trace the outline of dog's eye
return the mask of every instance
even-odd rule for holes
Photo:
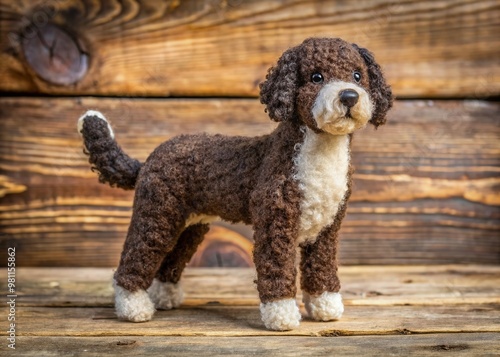
[[[354,72],[353,73],[353,77],[356,82],[360,82],[361,80],[361,73],[360,73],[356,71]]]
[[[323,74],[317,73],[313,73],[311,77],[311,81],[316,84],[318,84],[323,83],[324,79],[322,75]]]

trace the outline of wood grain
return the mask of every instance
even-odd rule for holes
[[[141,324],[126,322],[118,320],[113,308],[75,307],[68,308],[54,307],[25,307],[15,314],[24,324],[18,335],[25,336],[130,336],[138,335],[157,336],[202,336],[225,337],[260,336],[335,336],[385,335],[404,334],[487,332],[500,332],[500,311],[497,306],[483,305],[479,308],[464,305],[450,306],[434,306],[430,308],[426,306],[352,306],[346,309],[341,320],[330,322],[319,322],[304,318],[299,327],[291,331],[267,331],[261,321],[258,305],[253,306],[206,306],[188,307],[165,311],[157,311],[152,320]],[[301,308],[301,313],[305,316],[305,309]],[[7,335],[3,330],[0,335]]]
[[[500,304],[500,266],[470,265],[441,265],[437,266],[341,266],[339,272],[342,283],[342,295],[346,306],[416,306],[452,306],[457,305]],[[108,268],[28,268],[22,267],[17,270],[19,306],[48,307],[110,307],[113,303],[113,291],[111,285],[113,270]],[[188,268],[183,276],[182,284],[186,299],[182,306],[257,306],[259,302],[257,292],[254,284],[255,270],[246,268]],[[1,281],[0,289],[6,290],[5,282]]]
[[[500,4],[494,0],[311,1],[215,0],[190,1],[0,0],[0,121],[0,250],[17,247],[16,297],[17,352],[27,356],[83,355],[88,356],[141,355],[155,356],[246,355],[326,356],[449,355],[458,356],[496,355],[500,349],[500,126],[500,103],[480,100],[500,96]],[[259,84],[282,51],[309,36],[339,36],[373,50],[398,98],[455,98],[463,101],[398,101],[386,127],[361,131],[353,143],[353,162],[356,167],[354,192],[341,233],[341,260],[343,264],[416,264],[457,263],[461,265],[385,266],[340,266],[342,292],[346,309],[342,321],[318,324],[305,317],[299,329],[282,333],[265,330],[259,317],[254,269],[192,268],[202,266],[251,267],[252,231],[248,226],[215,223],[181,280],[187,297],[180,309],[158,312],[153,321],[139,325],[116,320],[111,281],[129,221],[133,194],[100,185],[88,166],[75,130],[76,119],[88,108],[102,110],[111,120],[120,144],[133,156],[143,160],[160,142],[182,133],[202,132],[252,136],[265,134],[274,129],[257,100],[225,99],[221,97],[257,97]],[[146,99],[92,98],[87,96],[157,97]],[[208,99],[159,99],[165,97],[219,97]],[[109,268],[67,268],[73,266],[104,266]],[[40,97],[36,95],[62,95],[66,98]],[[6,292],[5,279],[1,279],[0,290]],[[29,266],[54,266],[62,268],[33,268]]]
[[[285,338],[267,337],[220,337],[215,339],[211,337],[162,337],[140,336],[118,337],[33,337],[23,336],[18,338],[20,351],[27,357],[32,357],[57,355],[63,352],[83,351],[85,356],[147,355],[152,357],[170,355],[178,357],[197,356],[215,356],[228,355],[236,357],[253,356],[287,356],[291,357],[314,356],[319,357],[326,356],[385,356],[389,355],[404,356],[434,356],[448,353],[458,357],[462,356],[466,357],[494,355],[498,352],[500,333],[462,333],[460,334],[439,334],[388,336],[350,336],[338,338],[297,337],[289,336]]]
[[[500,41],[499,4],[496,0],[424,1],[405,0],[396,2],[386,0],[349,2],[343,1],[262,1],[218,0],[157,2],[153,0],[137,2],[127,1],[38,0],[29,2],[1,0],[0,8],[0,91],[80,95],[189,96],[257,96],[259,83],[264,78],[268,67],[273,64],[284,50],[311,36],[341,37],[369,48],[383,66],[398,97],[455,97],[482,98],[500,95]],[[52,71],[50,64],[42,69],[32,67],[27,63],[35,63],[24,46],[35,38],[43,38],[49,26],[55,26],[68,34],[76,44],[61,50],[57,43],[43,45],[53,53],[52,59],[75,59],[64,67],[75,71],[60,74],[62,79],[49,75]],[[78,77],[81,66],[78,58],[89,58],[88,74],[75,84],[63,85]],[[69,47],[79,56],[68,56]]]
[[[95,356],[127,355],[176,356],[222,355],[243,356],[251,355],[316,356],[344,355],[349,356],[372,356],[401,355],[435,356],[447,353],[454,356],[474,356],[495,355],[499,349],[500,325],[500,309],[499,292],[500,266],[470,265],[432,266],[361,266],[341,267],[342,278],[354,283],[349,289],[364,291],[365,305],[354,304],[353,291],[343,290],[346,306],[343,318],[335,322],[315,322],[305,317],[297,330],[286,332],[267,331],[260,321],[257,301],[243,301],[252,293],[251,270],[219,268],[213,269],[188,268],[183,284],[191,301],[182,305],[180,309],[158,312],[152,321],[139,324],[118,321],[110,303],[102,306],[102,297],[111,298],[111,268],[19,268],[16,273],[18,292],[16,316],[16,352],[26,356],[78,355]],[[214,300],[194,303],[192,297],[206,297],[211,294]],[[380,304],[379,298],[390,293],[392,301]],[[438,288],[440,297],[447,295],[455,300],[436,300]],[[473,302],[469,299],[474,295],[484,300]],[[0,280],[0,289],[5,290],[5,281]],[[77,301],[84,302],[80,308],[73,304]],[[7,332],[2,330],[0,336],[6,336]],[[50,298],[53,305],[45,305]],[[496,302],[487,298],[496,297]]]
[[[180,133],[204,132],[254,136],[270,132],[274,126],[266,116],[257,100],[231,99],[185,99],[181,100],[72,98],[62,99],[0,97],[0,187],[4,193],[0,205],[0,250],[10,246],[17,246],[19,263],[24,266],[116,266],[129,221],[133,194],[98,184],[95,174],[90,171],[75,129],[76,119],[88,108],[101,109],[111,120],[119,142],[129,154],[142,160],[162,141]],[[354,192],[342,230],[341,261],[345,264],[458,263],[498,263],[500,259],[498,232],[500,228],[500,131],[498,125],[500,105],[493,102],[473,101],[399,101],[390,115],[388,124],[376,131],[370,127],[358,133],[353,142],[353,162],[356,168]],[[200,265],[249,265],[250,249],[244,242],[251,239],[251,231],[247,227],[219,224],[210,235],[203,259],[197,258]],[[225,253],[218,257],[213,253],[216,246],[222,247]],[[228,245],[227,238],[234,235],[233,246]]]

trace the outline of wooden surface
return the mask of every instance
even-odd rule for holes
[[[373,50],[399,100],[390,115],[389,124],[375,132],[372,128],[358,134],[353,143],[353,161],[356,167],[354,192],[342,230],[340,255],[343,264],[500,263],[500,126],[500,104],[494,100],[500,98],[500,4],[497,0],[377,1],[223,0],[162,1],[44,0],[26,1],[0,0],[0,251],[16,246],[21,266],[116,266],[129,221],[133,194],[100,185],[86,162],[75,128],[75,121],[87,108],[101,109],[113,122],[120,144],[133,156],[143,160],[162,141],[180,133],[206,132],[248,136],[268,133],[273,128],[257,99],[241,99],[258,96],[258,85],[282,51],[309,36],[341,37]],[[251,228],[216,222],[190,265],[194,266],[252,266]],[[182,99],[161,99],[172,95]],[[418,98],[453,100],[414,100]]]
[[[0,195],[0,250],[5,251],[8,246],[17,246],[20,266],[116,266],[129,222],[133,193],[98,184],[96,174],[90,171],[76,128],[76,119],[88,108],[103,110],[114,126],[118,142],[129,154],[142,160],[162,141],[181,133],[205,132],[252,136],[268,133],[274,127],[256,99],[185,99],[181,100],[78,98],[32,98],[0,97]],[[498,235],[500,228],[500,154],[499,103],[480,101],[398,101],[390,114],[388,124],[378,130],[367,128],[357,134],[353,143],[353,162],[356,168],[353,194],[341,232],[341,263],[346,264],[448,263],[500,263],[500,247]],[[193,261],[195,266],[251,266],[251,229],[217,222]]]
[[[187,300],[178,310],[159,311],[151,322],[136,324],[117,320],[112,309],[111,269],[65,268],[19,268],[16,275],[18,291],[16,319],[18,324],[16,353],[28,356],[51,355],[79,355],[102,356],[121,354],[130,355],[147,354],[151,356],[175,354],[180,356],[229,354],[237,356],[249,355],[324,356],[331,355],[364,356],[407,355],[430,356],[448,352],[458,356],[481,356],[498,354],[500,343],[500,266],[447,265],[443,266],[353,266],[340,268],[345,308],[343,319],[335,322],[316,322],[304,318],[299,329],[288,332],[272,332],[264,329],[259,317],[257,294],[252,282],[254,271],[250,269],[188,269],[183,280]],[[3,279],[0,284],[1,291],[7,290]],[[303,304],[300,311],[305,314]]]
[[[273,337],[219,337],[215,339],[211,337],[199,337],[193,338],[165,336],[155,337],[144,336],[118,337],[22,337],[18,339],[24,356],[29,357],[50,356],[72,351],[72,355],[93,356],[164,356],[167,352],[177,357],[194,356],[232,356],[236,357],[259,356],[284,356],[297,357],[310,356],[314,357],[349,356],[355,357],[366,356],[417,356],[421,357],[450,355],[455,356],[498,356],[498,333],[462,333],[454,334],[396,335],[392,336],[353,336],[334,338],[302,337],[289,337],[281,339]]]
[[[499,267],[482,265],[431,265],[429,266],[342,266],[339,273],[342,284],[342,293],[346,304],[360,306],[372,306],[451,305],[496,304],[500,303]],[[28,268],[20,267],[17,273],[23,295],[20,301],[21,306],[48,307],[66,306],[71,307],[108,307],[113,304],[111,283],[112,269],[98,268]],[[258,305],[259,301],[254,286],[255,270],[247,268],[188,268],[183,276],[183,288],[186,294],[185,306],[209,305],[214,306],[240,306]]]
[[[0,0],[0,91],[23,93],[161,96],[257,96],[259,83],[264,78],[267,70],[284,50],[311,36],[340,37],[371,49],[384,68],[397,97],[440,97],[481,98],[498,96],[500,92],[499,58],[500,54],[500,6],[497,0],[423,1],[320,1],[209,0],[197,1],[83,1],[79,0],[57,1],[38,0],[32,1]]]

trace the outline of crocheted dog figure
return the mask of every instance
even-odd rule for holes
[[[285,51],[275,66],[270,68],[265,80],[260,86],[260,99],[271,119],[280,123],[271,134],[258,137],[230,137],[219,135],[181,135],[165,142],[155,149],[143,164],[129,157],[116,143],[113,131],[103,115],[95,111],[89,111],[79,119],[78,124],[90,162],[99,173],[99,181],[125,189],[135,189],[133,214],[118,268],[114,276],[116,314],[119,318],[135,322],[150,321],[156,309],[171,309],[179,306],[183,295],[179,282],[182,272],[214,219],[253,225],[255,242],[253,256],[257,272],[256,282],[261,302],[261,317],[266,327],[273,330],[288,330],[298,327],[301,317],[296,301],[296,250],[300,249],[301,288],[306,309],[312,319],[323,321],[339,319],[343,312],[337,268],[338,233],[351,191],[350,145],[353,132],[370,123],[377,127],[385,123],[387,111],[392,107],[393,95],[370,51],[340,39],[309,38],[299,45]]]

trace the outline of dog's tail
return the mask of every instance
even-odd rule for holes
[[[114,137],[114,132],[104,116],[98,111],[88,110],[78,121],[78,131],[81,135],[83,139],[85,148],[83,152],[89,156],[89,162],[92,166],[92,171],[97,171],[99,175],[99,181],[102,183],[108,183],[113,187],[118,187],[127,190],[134,189],[139,172],[142,165],[139,161],[128,156],[118,145]]]

